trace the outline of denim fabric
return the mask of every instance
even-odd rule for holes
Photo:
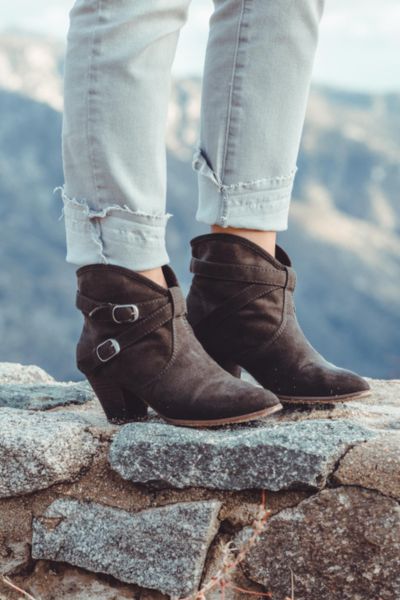
[[[64,68],[64,106],[62,130],[62,149],[64,184],[53,191],[60,190],[64,204],[68,262],[81,266],[93,263],[118,264],[136,271],[165,265],[169,260],[165,245],[165,230],[170,214],[166,212],[166,160],[165,137],[167,112],[171,82],[171,70],[180,30],[188,18],[189,0],[76,0],[71,9]],[[214,11],[210,20],[202,90],[201,121],[198,141],[193,150],[192,168],[198,173],[198,208],[195,219],[207,224],[268,230],[286,230],[290,201],[313,64],[324,0],[214,0]]]

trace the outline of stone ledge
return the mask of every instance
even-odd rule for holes
[[[46,410],[60,406],[82,404],[94,400],[95,396],[88,384],[82,382],[78,383],[69,383],[53,382],[55,383],[29,384],[0,384],[0,407],[16,408],[34,410]]]
[[[0,365],[0,384],[28,384],[51,383],[55,382],[54,378],[39,367],[35,365],[23,365],[18,363],[6,362],[2,362]]]
[[[246,539],[247,529],[258,512],[262,488],[266,488],[272,515],[252,554],[247,555],[244,574],[240,569],[233,578],[240,587],[255,591],[273,591],[276,600],[290,595],[290,587],[284,565],[289,565],[295,575],[295,600],[320,600],[323,589],[331,600],[392,600],[398,596],[399,579],[393,564],[399,549],[400,456],[397,450],[400,439],[400,381],[371,381],[374,393],[370,398],[341,405],[282,411],[269,420],[213,430],[194,430],[167,425],[153,413],[145,422],[117,426],[108,424],[98,402],[85,383],[59,383],[38,368],[8,364],[0,366],[0,505],[0,573],[8,573],[18,585],[42,600],[112,600],[135,597],[139,600],[159,600],[185,596],[218,572],[226,544]],[[0,582],[0,599],[14,600],[16,595]],[[245,595],[227,587],[225,600],[243,600]],[[171,570],[171,562],[163,558],[171,551],[180,557]],[[207,600],[217,600],[220,596],[218,589],[207,595]],[[367,567],[359,575],[363,559]],[[123,570],[130,560],[129,574]]]
[[[50,486],[60,481],[71,480],[78,476],[81,471],[89,465],[97,446],[96,439],[86,430],[85,426],[74,421],[73,415],[60,415],[52,414],[32,413],[18,409],[2,408],[0,415],[0,498],[30,493]]]
[[[348,420],[323,420],[288,423],[262,424],[256,427],[245,426],[211,431],[198,430],[159,423],[132,423],[121,428],[114,437],[110,450],[110,465],[122,477],[136,483],[160,484],[178,488],[197,486],[216,489],[237,490],[259,488],[275,491],[305,487],[320,489],[324,487],[327,479],[333,472],[337,462],[349,447],[373,437],[376,433]]]

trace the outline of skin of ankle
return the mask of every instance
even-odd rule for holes
[[[211,228],[212,233],[228,233],[240,236],[249,240],[256,244],[273,256],[275,256],[276,235],[277,235],[275,231],[267,231],[226,227],[223,228],[217,225],[212,225]]]
[[[156,268],[142,271],[138,271],[139,274],[144,276],[148,278],[157,284],[165,288],[169,288],[166,281],[161,266]]]

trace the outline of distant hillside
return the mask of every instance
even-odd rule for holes
[[[400,95],[378,96],[319,88],[312,90],[296,179],[289,231],[280,235],[280,241],[291,254],[298,274],[297,302],[299,319],[314,345],[332,361],[374,377],[400,377]],[[75,288],[74,267],[65,262],[64,223],[58,220],[61,210],[61,199],[51,191],[63,181],[61,158],[62,61],[63,49],[59,42],[28,35],[0,36],[0,213],[3,225],[0,246],[3,265],[0,274],[0,333],[2,341],[0,360],[31,362],[40,365],[59,378],[81,378],[74,365],[75,344],[81,324],[81,314],[73,307]],[[186,79],[174,83],[170,106],[168,136],[168,209],[174,216],[168,223],[168,242],[171,258],[185,290],[190,282],[188,240],[207,228],[194,221],[197,192],[196,176],[189,164],[197,136],[201,81]]]

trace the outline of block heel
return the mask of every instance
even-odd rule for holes
[[[132,421],[141,420],[147,416],[148,406],[130,391],[123,389],[117,384],[111,381],[107,378],[92,375],[87,378],[97,397],[104,411],[108,421],[115,424],[120,424]]]

